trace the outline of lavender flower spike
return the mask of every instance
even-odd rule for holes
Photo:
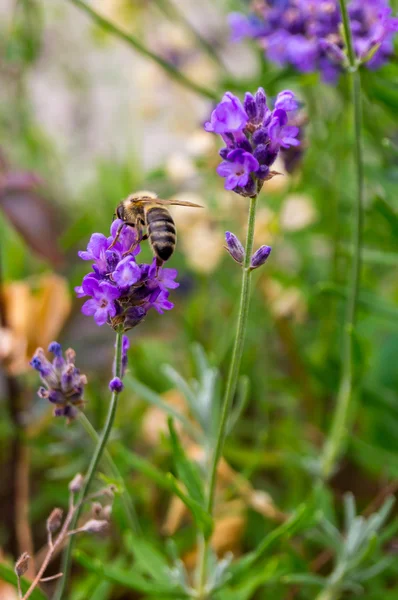
[[[242,264],[244,259],[245,253],[244,248],[239,239],[234,234],[230,232],[226,232],[225,236],[227,245],[226,248],[229,253],[234,260],[240,264]]]
[[[265,181],[277,174],[270,170],[280,151],[301,144],[298,138],[299,128],[291,124],[294,115],[289,115],[298,109],[298,103],[293,91],[285,90],[279,93],[276,99],[273,111],[267,105],[267,98],[263,89],[259,88],[255,94],[246,93],[243,105],[238,99],[228,92],[212,113],[210,122],[205,124],[205,130],[211,132],[220,134],[226,146],[219,151],[223,160],[216,169],[218,174],[225,179],[224,188],[247,197],[253,197],[257,195]]]
[[[33,368],[39,372],[41,380],[44,385],[39,388],[38,393],[39,397],[47,399],[55,405],[54,416],[66,416],[68,421],[73,420],[84,403],[83,399],[84,387],[87,382],[87,378],[75,366],[75,353],[72,349],[68,349],[65,353],[65,359],[62,355],[62,348],[60,344],[56,342],[52,342],[49,346],[48,351],[54,354],[54,358],[52,362],[47,359],[42,348],[37,349],[30,363]]]
[[[269,256],[271,252],[271,247],[266,245],[263,245],[253,254],[251,258],[250,269],[253,270],[261,266],[265,263]]]
[[[145,317],[150,309],[155,309],[159,314],[174,307],[168,299],[170,290],[180,286],[175,280],[178,272],[174,269],[158,267],[155,260],[150,264],[138,263],[136,257],[140,251],[139,245],[134,245],[136,235],[133,229],[128,227],[124,228],[116,243],[114,243],[121,221],[117,219],[111,224],[111,236],[107,237],[102,234],[92,234],[87,250],[78,254],[84,260],[93,260],[93,271],[83,277],[82,286],[77,286],[75,290],[78,297],[89,296],[82,308],[83,314],[92,316],[99,327],[107,323],[115,330],[126,331],[138,325]],[[123,369],[126,368],[128,340],[124,337],[123,346]],[[46,370],[46,363],[40,367]]]

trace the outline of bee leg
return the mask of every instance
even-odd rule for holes
[[[116,236],[111,244],[108,248],[108,250],[114,247],[118,240],[121,234],[121,232],[126,223],[122,222],[124,223],[121,223],[117,230]]]
[[[143,241],[147,240],[149,235],[145,234],[131,245],[131,246],[124,254],[123,252],[123,257],[126,256],[134,251],[137,246]]]
[[[159,269],[163,266],[164,262],[163,260],[162,260],[158,257],[156,257],[156,275],[158,275]]]

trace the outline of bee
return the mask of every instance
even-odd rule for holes
[[[200,208],[204,208],[201,205],[177,200],[165,200],[158,198],[155,193],[146,191],[139,191],[130,195],[117,206],[115,214],[122,222],[118,229],[114,240],[110,247],[113,247],[116,243],[124,226],[129,226],[135,228],[137,235],[134,243],[126,254],[130,253],[140,242],[149,239],[150,244],[155,257],[157,266],[160,266],[170,258],[174,251],[176,244],[176,229],[174,221],[166,206],[175,205]]]

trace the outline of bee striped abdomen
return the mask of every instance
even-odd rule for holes
[[[168,210],[162,207],[156,206],[147,210],[146,216],[149,239],[156,257],[163,261],[167,261],[173,253],[176,245],[176,231],[174,222]]]

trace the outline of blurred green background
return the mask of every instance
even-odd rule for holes
[[[79,313],[82,302],[73,293],[89,266],[76,257],[94,231],[107,233],[116,204],[133,190],[144,189],[205,205],[205,211],[174,210],[179,242],[169,266],[179,269],[180,287],[172,293],[175,310],[162,316],[153,314],[130,335],[129,374],[184,411],[183,401],[160,367],[167,362],[188,378],[195,376],[193,344],[200,344],[213,364],[226,376],[241,274],[223,248],[225,230],[244,236],[248,200],[225,191],[215,169],[218,163],[218,139],[202,130],[213,101],[172,80],[160,66],[102,28],[69,1],[0,0],[0,226],[1,273],[0,386],[0,558],[7,562],[29,548],[39,552],[45,541],[44,523],[53,506],[65,505],[67,482],[87,465],[92,445],[79,422],[69,425],[51,418],[51,408],[36,396],[37,379],[27,364],[36,346],[45,346],[54,338],[77,351],[77,364],[88,377],[86,414],[99,431],[106,415],[115,334]],[[305,152],[292,174],[277,166],[285,174],[267,183],[260,195],[255,243],[274,247],[266,267],[255,273],[248,333],[241,372],[250,378],[249,404],[224,449],[228,472],[218,515],[224,526],[219,551],[242,552],[253,547],[278,521],[278,512],[287,513],[303,501],[314,482],[312,468],[330,424],[340,371],[341,337],[350,255],[351,209],[354,191],[349,83],[343,76],[335,89],[321,83],[316,75],[300,75],[268,65],[254,43],[232,45],[225,14],[245,4],[237,1],[95,0],[90,4],[122,32],[127,32],[218,98],[228,89],[239,95],[263,85],[269,98],[289,87],[302,101]],[[342,493],[351,490],[361,511],[385,489],[398,489],[398,310],[397,306],[398,164],[398,64],[396,59],[377,73],[363,72],[366,182],[366,212],[363,273],[356,344],[355,376],[360,392],[344,461],[330,485],[330,503],[335,503],[338,520]],[[129,386],[122,396],[111,444],[135,505],[142,530],[161,544],[165,533],[172,533],[188,565],[196,549],[193,529],[166,495],[122,458],[122,447],[144,456],[165,471],[171,468],[164,416]],[[143,597],[75,567],[76,585],[71,600]],[[123,565],[123,519],[116,501],[114,526],[110,540],[81,539],[79,545],[88,555]],[[395,598],[393,588],[397,569],[391,568],[369,585],[367,599]],[[309,540],[304,548],[285,549],[296,568],[318,556],[320,546]],[[291,586],[270,586],[266,590],[276,598],[289,598]],[[16,598],[0,579],[0,598]],[[269,493],[269,499],[252,499],[255,490]]]

